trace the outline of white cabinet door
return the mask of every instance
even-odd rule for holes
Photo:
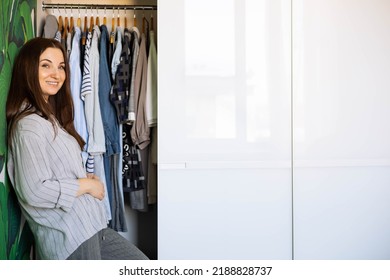
[[[390,1],[372,0],[355,1],[351,0],[293,0],[293,88],[294,190],[294,254],[296,259],[390,259],[390,129],[388,123],[390,119],[390,16]]]
[[[292,255],[291,117],[291,1],[281,0],[173,0],[159,2],[159,36],[158,40],[159,68],[159,114],[158,118],[159,134],[159,188],[158,249],[159,259],[290,259]]]

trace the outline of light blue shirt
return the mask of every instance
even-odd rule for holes
[[[120,63],[120,58],[122,51],[122,29],[119,27],[118,26],[116,30],[117,32],[117,37],[115,42],[116,42],[114,53],[112,59],[111,68],[111,72],[113,80],[115,80],[115,79],[117,68]]]
[[[79,27],[75,27],[74,35],[72,45],[69,61],[70,71],[70,80],[72,97],[74,105],[74,122],[75,128],[78,133],[83,139],[87,144],[88,140],[88,133],[87,128],[83,101],[80,96],[81,90],[81,80],[82,78],[80,66],[80,43],[81,31]]]
[[[89,137],[87,151],[91,154],[102,154],[106,152],[105,143],[105,137],[100,108],[100,104],[98,92],[99,82],[99,58],[98,42],[100,34],[99,28],[96,25],[93,30],[93,36],[90,31],[87,35],[87,39],[84,57],[84,64],[81,94],[85,104],[85,113],[88,132]]]

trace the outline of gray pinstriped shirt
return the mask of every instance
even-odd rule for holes
[[[86,177],[86,173],[82,164],[81,151],[77,141],[63,129],[58,126],[56,135],[51,123],[37,114],[32,114],[19,120],[16,126],[14,136],[11,140],[7,166],[10,179],[16,193],[23,212],[34,234],[38,256],[42,259],[66,259],[81,244],[100,230],[107,227],[107,222],[103,202],[87,194],[75,197],[79,186],[77,179]]]

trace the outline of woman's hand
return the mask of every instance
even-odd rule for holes
[[[89,173],[88,172],[87,177],[88,178],[84,178],[78,179],[78,180],[80,187],[77,193],[77,197],[78,196],[85,194],[89,194],[98,199],[101,200],[103,199],[105,195],[104,186],[102,182],[100,181],[99,177],[93,174]]]

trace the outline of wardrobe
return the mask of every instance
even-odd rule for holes
[[[102,71],[104,62],[108,64],[104,69],[109,69],[112,87],[101,91],[107,92],[107,96],[100,93],[101,88],[96,86],[97,97],[89,97],[100,110],[93,109],[93,122],[89,122],[86,104],[88,99],[81,101],[84,91],[89,89],[84,86],[85,69],[83,65],[88,36],[81,36],[80,45],[80,67],[83,72],[80,92],[73,95],[76,110],[75,125],[79,133],[88,142],[83,155],[87,170],[96,174],[104,181],[107,195],[104,200],[111,227],[140,248],[151,259],[157,259],[157,209],[156,192],[157,168],[155,164],[157,141],[157,128],[156,109],[152,108],[154,102],[148,102],[148,97],[141,97],[141,94],[129,93],[137,91],[132,87],[137,87],[137,79],[141,80],[139,88],[145,86],[145,96],[149,87],[156,87],[155,73],[150,62],[152,44],[155,54],[157,42],[157,1],[106,1],[102,4],[95,1],[60,1],[37,1],[37,36],[52,37],[54,22],[58,23],[58,32],[55,37],[60,37],[70,57],[75,50],[71,49],[73,36],[66,36],[77,26],[82,34],[93,31],[91,37],[93,42],[97,26],[106,25],[105,33],[108,34],[106,59],[100,59],[100,71]],[[131,139],[137,134],[138,119],[147,120],[148,134],[148,141],[138,144],[133,144]],[[103,141],[95,137],[100,117],[103,122],[101,127],[105,135],[104,162],[94,149]],[[118,119],[115,123],[107,123],[109,114],[113,115],[111,111],[117,111]],[[142,64],[136,62],[142,58],[146,62],[141,65],[146,72],[142,75],[134,70]],[[99,51],[98,55],[102,56],[101,45],[102,28],[97,39]],[[131,104],[127,100],[133,98],[131,112],[124,104]],[[123,63],[119,58],[126,51],[128,55]],[[86,123],[83,128],[80,115],[85,115]],[[145,111],[145,117],[140,115],[139,111]],[[108,111],[108,106],[116,109]],[[142,123],[142,131],[147,131]],[[125,87],[129,94],[124,95]],[[121,149],[115,142],[121,143]],[[104,164],[104,170],[98,168]],[[109,81],[105,78],[105,86]],[[116,121],[114,116],[110,121]],[[98,79],[102,82],[101,74]],[[141,98],[145,105],[141,105]],[[134,114],[134,110],[139,112]],[[123,97],[127,98],[124,102]]]
[[[384,0],[244,0],[111,1],[106,4],[158,5],[158,11],[153,14],[158,32],[158,210],[157,216],[143,217],[143,213],[127,212],[127,218],[133,231],[124,235],[142,248],[155,247],[158,259],[390,259],[390,131],[386,125],[390,115],[390,86],[388,79],[390,72],[389,2]],[[138,18],[148,11],[136,10]],[[44,11],[37,12],[38,19],[43,19]],[[77,3],[69,0],[56,1],[63,3]],[[99,10],[100,15],[113,11]],[[150,238],[150,229],[156,236]]]
[[[390,116],[390,86],[388,82],[390,73],[390,2],[382,0],[326,0],[213,0],[173,0],[159,2],[159,217],[158,221],[159,259],[390,259],[390,131],[388,127]]]

